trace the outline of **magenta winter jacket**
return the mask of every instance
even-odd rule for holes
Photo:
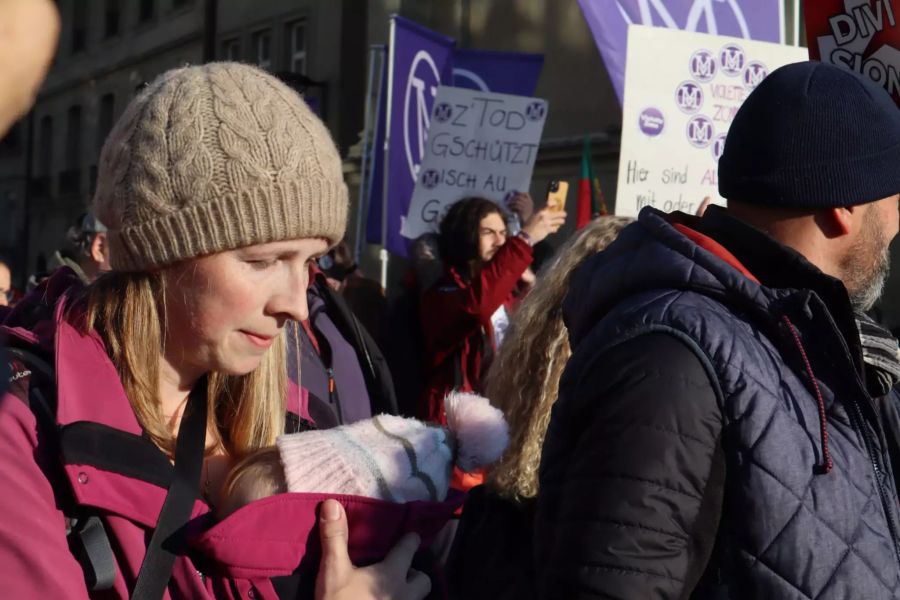
[[[43,349],[55,357],[58,403],[57,418],[65,437],[74,422],[87,422],[122,444],[83,446],[64,458],[47,455],[37,435],[35,416],[23,400],[22,373],[13,372],[11,388],[0,400],[0,598],[32,599],[91,598],[128,598],[167,491],[159,478],[170,466],[167,457],[145,438],[128,401],[116,371],[97,335],[83,336],[64,316],[68,291],[78,284],[73,274],[63,270],[7,314],[0,332],[8,338],[7,343]],[[209,507],[198,499],[192,513],[190,555],[177,559],[166,598],[278,598],[268,578],[289,575],[309,552],[305,565],[316,559],[315,507],[324,496],[291,494],[265,499],[244,507],[210,529]],[[418,531],[427,541],[438,531],[461,501],[457,496],[447,503],[418,503],[395,505],[359,498],[343,498],[349,518],[351,556],[359,565],[378,561],[405,531]],[[67,548],[65,519],[54,498],[53,486],[70,485],[78,505],[100,510],[118,563],[114,589],[89,595],[82,570]],[[288,409],[307,419],[304,393],[293,386]],[[65,481],[50,483],[46,467],[63,460]]]

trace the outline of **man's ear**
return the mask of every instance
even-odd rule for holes
[[[105,233],[99,233],[95,234],[90,247],[90,253],[91,257],[98,265],[105,266],[108,260],[108,253],[107,238]]]
[[[862,218],[862,206],[850,206],[846,207],[838,207],[827,209],[821,212],[823,218],[819,223],[827,237],[834,238],[845,236],[851,233],[854,223]]]

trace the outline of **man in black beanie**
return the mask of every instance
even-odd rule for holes
[[[895,342],[870,323],[856,321],[879,297],[888,268],[888,246],[900,224],[900,112],[882,88],[849,72],[822,63],[798,63],[774,71],[746,100],[730,129],[719,167],[720,192],[730,208],[710,207],[701,218],[646,208],[607,250],[593,257],[575,274],[563,310],[573,352],[563,377],[543,449],[535,542],[540,598],[573,600],[583,598],[818,598],[900,598],[900,507],[891,459],[900,446],[883,423],[896,401],[891,391],[899,373]]]

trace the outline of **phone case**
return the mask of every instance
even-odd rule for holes
[[[565,210],[567,194],[569,185],[567,181],[556,181],[551,183],[548,192],[546,205],[551,210],[560,212]]]

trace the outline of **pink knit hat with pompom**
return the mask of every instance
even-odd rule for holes
[[[362,496],[400,503],[418,500],[443,501],[447,496],[451,472],[454,464],[466,472],[489,465],[500,457],[508,442],[508,427],[500,411],[490,405],[486,398],[466,393],[451,393],[445,401],[448,424],[446,428],[413,419],[387,415],[382,415],[333,429],[284,435],[277,442],[289,492],[326,493]]]

